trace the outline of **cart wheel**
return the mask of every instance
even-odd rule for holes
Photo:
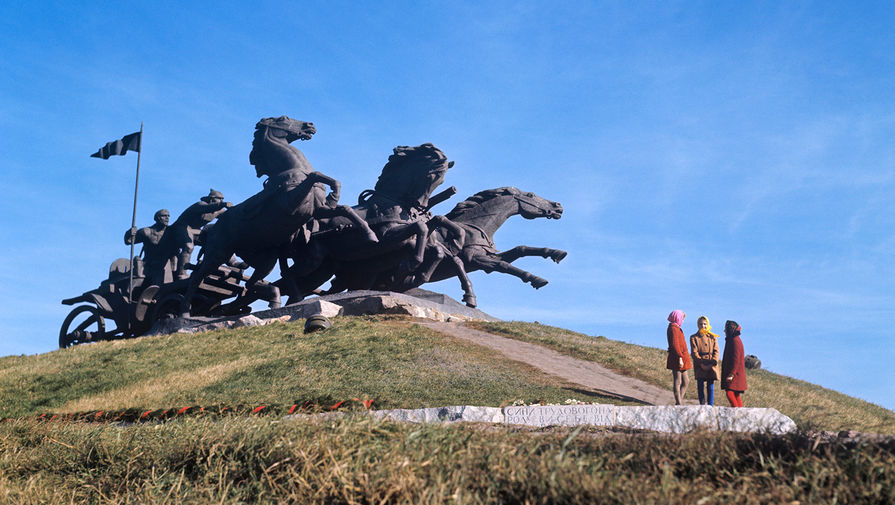
[[[151,311],[148,321],[152,324],[161,319],[166,319],[179,317],[183,296],[175,293],[165,296],[156,302]]]
[[[105,325],[104,319],[101,315],[98,308],[88,305],[82,305],[74,309],[66,318],[61,327],[59,337],[59,347],[64,348],[83,343],[104,340],[106,336]]]

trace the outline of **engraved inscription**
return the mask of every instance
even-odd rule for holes
[[[534,426],[548,426],[552,425],[573,426],[585,424],[601,426],[609,426],[614,425],[614,406],[608,405],[554,405],[545,406],[534,405],[534,406],[504,407],[504,423],[509,424],[518,424]]]

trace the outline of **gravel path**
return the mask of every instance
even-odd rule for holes
[[[557,376],[569,382],[578,384],[589,390],[605,395],[636,401],[651,405],[670,405],[674,403],[673,396],[670,389],[662,389],[637,379],[621,375],[594,362],[582,360],[564,355],[545,347],[499,336],[467,327],[461,323],[435,322],[419,322],[422,326],[496,350],[513,360],[529,364],[549,374]]]

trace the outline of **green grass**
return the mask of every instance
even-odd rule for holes
[[[895,413],[884,408],[813,384],[764,370],[747,370],[749,388],[744,397],[746,407],[771,407],[790,417],[803,429],[834,430],[851,430],[895,434]],[[593,337],[563,329],[534,323],[512,322],[470,323],[473,327],[507,337],[544,346],[576,358],[597,362],[622,373],[671,390],[670,373],[665,369],[666,351],[612,340],[602,337]],[[727,401],[716,383],[716,405],[727,405]],[[687,393],[687,398],[696,399],[695,381],[691,381],[692,386]]]
[[[517,400],[561,402],[569,398],[610,403],[611,399],[574,391],[571,386],[478,346],[446,336],[399,318],[385,319],[346,317],[335,319],[331,330],[305,335],[302,331],[304,321],[196,334],[176,334],[78,346],[35,356],[0,358],[0,417],[17,417],[48,412],[60,413],[105,410],[176,408],[191,405],[288,404],[294,401],[324,401],[356,398],[374,399],[376,408],[412,408],[460,404],[505,405]]]
[[[15,421],[0,424],[0,503],[160,503],[164,504],[245,503],[469,503],[657,504],[894,503],[895,495],[895,443],[847,444],[796,435],[784,437],[703,432],[682,436],[610,432],[594,428],[545,430],[491,428],[481,425],[416,425],[376,421],[366,416],[330,419],[276,420],[269,417],[233,418],[226,422],[195,419],[120,427],[109,425]]]

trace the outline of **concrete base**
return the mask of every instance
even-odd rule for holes
[[[214,318],[203,317],[175,318],[160,320],[145,335],[155,335],[179,332],[193,333],[218,329],[268,324],[272,322],[304,319],[312,315],[321,314],[329,318],[340,315],[358,315],[399,314],[441,322],[480,320],[485,321],[498,321],[500,320],[479,310],[467,307],[445,295],[415,288],[405,293],[377,291],[353,291],[310,298],[282,308],[265,310],[246,315]]]

